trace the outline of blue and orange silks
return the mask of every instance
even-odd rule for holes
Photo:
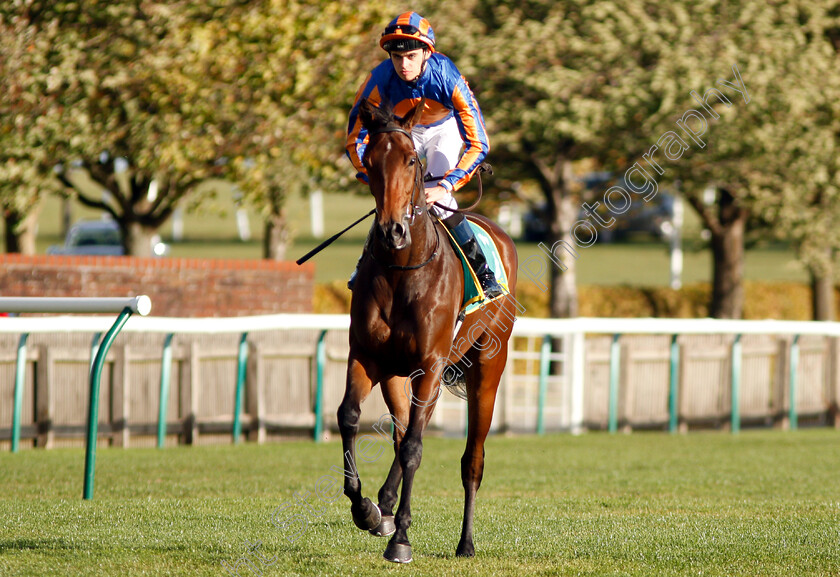
[[[365,169],[361,161],[368,141],[368,135],[358,116],[360,102],[364,97],[377,106],[386,101],[392,104],[396,117],[403,117],[425,97],[426,103],[420,121],[420,126],[434,126],[444,122],[454,115],[465,147],[464,151],[457,165],[443,176],[442,186],[454,192],[464,186],[484,159],[489,150],[489,142],[480,108],[467,82],[450,59],[436,51],[431,54],[419,78],[414,82],[407,82],[399,78],[390,59],[384,61],[370,73],[358,91],[349,117],[346,153],[358,171],[357,178],[363,182],[368,183]]]

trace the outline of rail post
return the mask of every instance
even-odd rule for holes
[[[147,295],[132,298],[58,297],[0,297],[0,312],[27,313],[105,313],[118,312],[119,315],[96,352],[89,375],[90,380],[86,450],[83,493],[83,499],[89,500],[93,498],[99,395],[101,373],[108,350],[118,334],[133,312],[145,317],[151,311],[151,301]]]
[[[165,444],[165,439],[167,427],[167,416],[168,402],[171,379],[172,349],[172,345],[173,333],[168,333],[164,340],[161,367],[158,422],[157,435],[157,448],[163,448]]]
[[[538,394],[537,434],[541,435],[545,433],[545,425],[544,418],[548,375],[550,367],[550,361],[552,345],[552,335],[544,335],[541,343],[540,356]]]
[[[326,361],[326,345],[325,341],[327,330],[322,330],[319,334],[316,347],[316,356],[315,360],[316,366],[316,386],[314,408],[315,417],[313,435],[315,442],[320,442],[322,438],[323,428],[323,395],[324,377]]]
[[[246,332],[241,334],[238,348],[237,367],[237,377],[232,435],[234,444],[240,443],[241,429],[241,416],[247,370],[248,350],[248,342],[247,344],[248,333]]]
[[[679,406],[679,356],[680,352],[678,338],[678,334],[672,334],[671,339],[669,361],[669,367],[670,371],[669,378],[669,432],[674,433],[678,432]]]
[[[610,351],[610,366],[609,387],[608,410],[608,429],[609,433],[616,433],[618,429],[618,404],[619,388],[620,366],[621,361],[620,356],[620,334],[613,335]]]
[[[798,427],[798,414],[796,406],[797,388],[797,378],[799,359],[799,339],[800,335],[795,334],[791,342],[790,349],[790,363],[789,386],[789,426],[790,430],[796,430]]]
[[[23,391],[25,383],[26,360],[27,350],[26,343],[29,335],[25,333],[20,336],[17,353],[16,370],[13,407],[11,441],[11,452],[14,453],[18,452],[20,435],[22,407],[23,399]]]
[[[742,355],[741,334],[735,334],[731,349],[731,417],[730,428],[732,433],[736,434],[740,432],[741,419],[740,418],[740,390]]]

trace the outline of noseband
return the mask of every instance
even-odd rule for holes
[[[385,126],[369,132],[370,136],[379,134],[392,132],[401,134],[407,137],[412,143],[412,147],[415,151],[415,182],[411,193],[409,206],[406,210],[406,217],[409,218],[409,226],[413,225],[417,215],[424,213],[428,214],[428,206],[420,207],[415,204],[415,196],[419,191],[424,190],[422,164],[419,155],[414,147],[414,142],[410,133],[401,127],[395,126]],[[384,263],[378,263],[392,270],[416,270],[426,265],[434,259],[437,255],[440,243],[437,227],[433,225],[435,232],[436,242],[435,247],[432,253],[426,260],[419,264],[406,266]],[[376,259],[371,250],[371,257]]]

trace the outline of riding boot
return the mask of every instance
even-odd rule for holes
[[[504,294],[504,290],[498,282],[493,271],[490,267],[472,229],[464,216],[458,212],[443,221],[464,253],[470,266],[478,278],[486,298],[490,299],[495,298]]]

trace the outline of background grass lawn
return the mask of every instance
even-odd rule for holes
[[[840,431],[823,429],[793,432],[693,433],[675,436],[661,433],[558,435],[539,437],[490,437],[487,448],[487,464],[476,515],[476,559],[455,559],[463,505],[459,473],[463,439],[428,438],[416,483],[411,532],[415,561],[408,566],[394,566],[381,558],[386,542],[354,528],[346,499],[319,505],[314,496],[316,482],[341,463],[339,443],[316,444],[306,441],[278,444],[156,449],[105,449],[98,452],[95,499],[85,503],[81,498],[84,455],[82,449],[33,450],[0,454],[0,575],[228,575],[220,563],[234,563],[257,540],[266,558],[277,558],[263,575],[427,575],[432,576],[615,575],[826,576],[840,573]],[[272,510],[289,503],[304,524],[296,540],[270,523]],[[384,478],[391,453],[371,464],[358,463],[366,494],[373,496]],[[308,492],[317,515],[294,503],[293,492]],[[240,575],[254,575],[242,565]]]
[[[599,244],[587,249],[581,249],[578,261],[578,282],[582,285],[601,285],[666,286],[669,282],[669,255],[667,243],[636,238],[634,242],[618,244]],[[238,238],[234,215],[235,207],[230,198],[219,197],[213,211],[205,210],[184,216],[184,240],[172,244],[172,257],[223,258],[244,258],[257,259],[262,257],[262,225],[258,215],[248,212],[252,239],[244,243]],[[784,245],[764,244],[748,249],[745,262],[745,280],[808,282],[808,277],[791,249]],[[316,266],[316,283],[348,279],[360,254],[371,220],[366,220],[312,259]],[[700,226],[697,216],[686,207],[685,246],[683,284],[711,281],[711,253],[699,239]],[[372,199],[366,195],[327,193],[324,197],[325,219],[325,237],[331,236],[373,208]],[[322,241],[311,237],[308,200],[295,196],[288,200],[289,221],[294,240],[287,253],[287,260],[296,260]],[[64,242],[60,230],[60,202],[54,197],[45,202],[39,221],[38,253],[44,253],[49,245]],[[516,242],[521,262],[539,252],[536,243]],[[82,218],[99,218],[99,213],[75,203],[72,210],[74,222]],[[160,231],[166,243],[172,241],[172,224],[170,220]]]

